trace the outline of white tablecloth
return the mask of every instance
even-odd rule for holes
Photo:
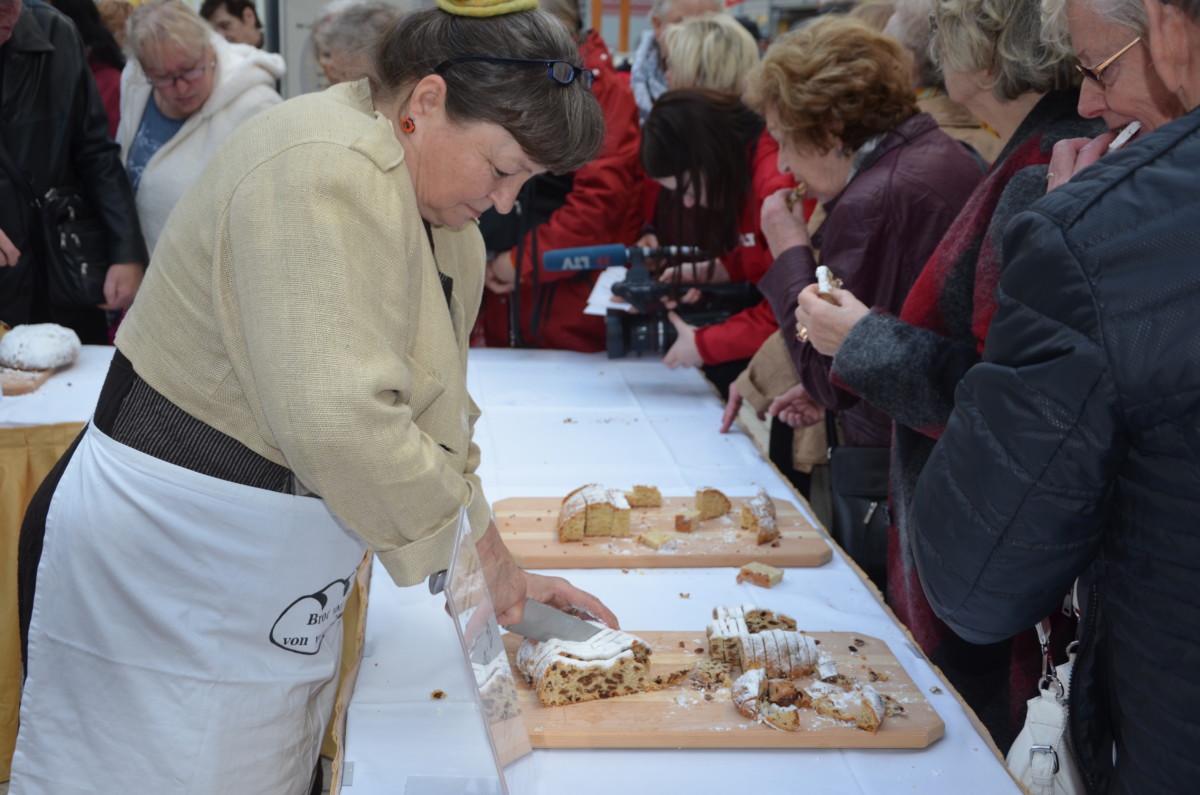
[[[714,605],[753,602],[784,611],[809,630],[862,632],[885,641],[946,723],[946,736],[923,750],[538,750],[522,764],[522,785],[513,795],[611,795],[624,789],[664,793],[796,792],[847,793],[1011,793],[1020,791],[945,684],[841,556],[836,554],[832,563],[816,569],[788,569],[782,583],[770,591],[735,582],[733,569],[572,570],[555,572],[604,599],[628,630],[688,630],[702,633]],[[470,362],[470,390],[484,411],[475,436],[483,452],[481,474],[489,499],[560,494],[589,481],[616,487],[653,482],[667,495],[689,495],[698,486],[711,485],[732,493],[750,493],[761,484],[776,498],[793,499],[789,489],[743,433],[717,434],[722,404],[707,383],[693,370],[670,371],[656,360],[608,360],[602,356],[543,351],[474,350]],[[443,600],[421,587],[398,589],[377,565],[371,589],[364,660],[348,715],[345,795],[454,791],[420,786],[426,775],[478,775],[490,762],[478,754],[477,738],[461,738],[470,686]],[[435,688],[450,694],[448,702],[429,699]]]
[[[116,349],[110,346],[83,346],[79,357],[71,366],[55,372],[42,386],[30,394],[17,396],[0,396],[0,427],[46,425],[67,422],[85,422],[92,416],[103,382]]]

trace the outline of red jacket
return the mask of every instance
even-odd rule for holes
[[[616,72],[607,46],[596,31],[588,31],[579,47],[583,63],[595,76],[592,90],[603,110],[607,131],[601,155],[574,173],[572,186],[564,204],[553,212],[547,221],[525,234],[521,249],[516,295],[524,344],[531,347],[564,349],[589,352],[606,349],[605,318],[582,314],[599,272],[547,272],[532,260],[535,247],[539,257],[548,250],[611,243],[634,244],[640,232],[643,171],[640,162],[640,132],[637,109],[630,86]],[[483,309],[485,339],[488,346],[508,347],[511,295],[497,295],[485,290]],[[533,333],[531,319],[538,312],[537,334]]]
[[[747,281],[756,284],[772,264],[773,259],[761,228],[761,205],[766,198],[780,189],[795,187],[795,182],[791,176],[779,172],[777,162],[778,144],[764,131],[759,138],[751,163],[752,184],[748,200],[743,206],[738,225],[739,245],[721,258],[732,282]],[[694,340],[704,364],[711,365],[749,358],[778,327],[771,306],[764,300],[720,323],[697,329]],[[806,215],[811,212],[811,206],[806,205]]]

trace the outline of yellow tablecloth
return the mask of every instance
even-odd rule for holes
[[[0,693],[0,781],[8,780],[17,731],[21,682],[20,638],[17,605],[17,561],[19,530],[27,504],[42,481],[81,430],[84,423],[72,422],[49,425],[0,428],[0,541],[3,545],[3,598],[0,602]]]

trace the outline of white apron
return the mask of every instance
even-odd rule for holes
[[[10,789],[12,795],[74,795],[78,793],[305,795],[334,699],[342,636],[341,612],[367,545],[335,519],[323,500],[282,494],[223,481],[158,460],[114,441],[90,425],[57,487],[49,511],[29,634],[28,661]]]

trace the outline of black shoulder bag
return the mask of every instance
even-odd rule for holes
[[[887,550],[889,518],[888,501],[890,448],[856,447],[839,444],[838,430],[834,412],[826,411],[825,418],[830,460],[830,480],[833,523],[832,534],[834,539],[877,585],[881,591],[886,592]]]
[[[0,143],[0,165],[10,176],[15,186],[20,190],[35,216],[40,231],[49,301],[57,306],[94,306],[105,303],[104,286],[109,264],[106,229],[79,189],[74,187],[52,188],[39,200],[30,183],[13,163],[4,146]]]

